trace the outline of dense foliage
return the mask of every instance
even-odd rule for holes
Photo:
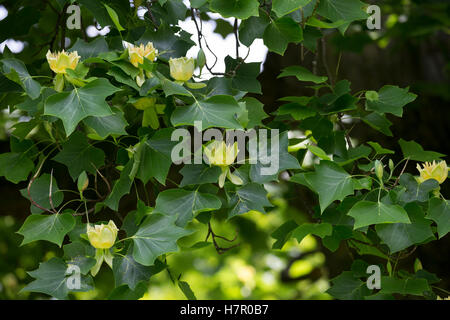
[[[239,43],[250,46],[255,39],[262,39],[269,50],[282,56],[289,45],[296,44],[303,54],[316,54],[324,42],[324,33],[336,29],[343,35],[353,22],[365,24],[367,4],[357,0],[190,0],[190,7],[178,0],[138,1],[113,1],[79,0],[83,21],[94,18],[102,26],[111,26],[111,32],[88,42],[83,30],[68,30],[66,9],[74,1],[56,0],[43,2],[18,1],[12,14],[0,23],[9,36],[31,34],[28,53],[19,59],[5,47],[0,64],[0,107],[19,111],[25,120],[15,123],[10,140],[10,152],[0,154],[0,175],[16,184],[27,182],[21,194],[30,201],[30,214],[17,232],[23,236],[22,246],[35,241],[47,241],[62,247],[64,253],[40,263],[39,268],[29,273],[34,279],[23,291],[44,293],[59,299],[68,299],[70,292],[90,292],[102,267],[109,266],[113,270],[115,287],[110,296],[114,298],[140,298],[144,293],[143,286],[156,274],[167,269],[171,279],[189,299],[195,298],[195,293],[181,275],[171,274],[168,259],[182,251],[203,250],[212,246],[218,254],[231,254],[241,239],[229,239],[220,235],[214,226],[222,226],[242,215],[264,215],[269,208],[283,205],[266,191],[281,181],[288,181],[289,189],[311,189],[318,197],[307,222],[295,217],[283,220],[272,234],[274,252],[293,239],[301,243],[309,234],[320,238],[323,246],[334,252],[343,244],[351,255],[357,255],[350,268],[333,279],[328,294],[338,299],[389,299],[394,297],[415,296],[436,299],[435,284],[440,279],[422,268],[420,261],[404,269],[398,268],[398,261],[410,255],[416,247],[443,238],[450,230],[449,201],[439,192],[449,173],[442,153],[424,150],[417,142],[399,139],[403,159],[394,163],[393,152],[374,141],[352,140],[352,123],[361,122],[387,136],[392,136],[388,116],[402,117],[404,107],[418,97],[408,89],[389,83],[377,90],[352,91],[351,83],[325,67],[327,75],[305,68],[301,61],[282,70],[278,77],[296,79],[298,86],[311,88],[311,96],[284,96],[277,111],[267,114],[262,103],[248,94],[263,94],[258,79],[260,65],[239,56]],[[210,163],[173,164],[172,151],[179,142],[170,138],[179,127],[194,134],[212,127],[222,130],[279,129],[279,134],[270,136],[270,140],[279,139],[278,171],[268,176],[260,173],[267,163],[260,159],[255,163],[236,163],[237,150],[232,145],[210,144],[188,146],[193,155],[204,150]],[[230,28],[236,39],[236,56],[225,58],[226,71],[217,73],[204,55],[209,48],[202,34],[202,21],[209,20],[211,11],[234,21]],[[369,255],[381,260],[381,290],[370,290],[366,284]],[[199,42],[197,59],[186,58],[187,51],[196,45],[190,34],[177,25],[188,17],[195,23]],[[69,265],[77,265],[81,271],[81,287],[71,290],[66,284]],[[406,173],[407,163],[417,163],[418,171]],[[138,6],[148,10],[142,19],[137,16]],[[230,156],[231,161],[216,158],[215,153]],[[74,44],[66,48],[66,35]]]

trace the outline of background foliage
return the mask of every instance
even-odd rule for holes
[[[416,182],[416,163],[441,159],[448,153],[448,48],[449,6],[443,1],[373,1],[382,7],[383,30],[367,31],[364,4],[358,0],[238,1],[206,0],[190,1],[190,8],[180,1],[107,1],[78,1],[81,6],[83,30],[65,29],[67,1],[0,1],[9,13],[0,23],[1,41],[11,38],[25,42],[24,50],[15,55],[5,48],[2,54],[0,84],[2,152],[0,163],[2,210],[0,241],[0,298],[67,297],[67,292],[54,290],[64,277],[65,261],[77,260],[85,271],[82,292],[69,293],[70,298],[192,298],[189,286],[198,299],[318,299],[434,298],[448,295],[449,212],[445,201],[435,197],[436,181]],[[205,181],[198,180],[198,170],[206,167],[170,166],[170,134],[175,126],[192,126],[195,120],[204,120],[204,127],[239,128],[265,127],[291,131],[282,151],[283,164],[278,177],[260,177],[253,166],[237,166],[237,173],[246,183],[242,187],[227,183],[222,191],[217,186],[217,175]],[[200,28],[200,21],[215,20],[217,33],[236,37],[236,44],[250,45],[256,38],[262,38],[270,52],[259,76],[259,63],[245,63],[244,57],[226,57],[224,73],[212,69],[213,61],[207,61],[202,73],[214,73],[204,89],[191,89],[171,81],[167,59],[182,56],[195,44],[190,35],[175,25],[193,15]],[[85,232],[84,202],[93,222],[114,220],[120,228],[119,239],[144,231],[140,218],[161,219],[170,224],[167,234],[179,229],[166,251],[142,257],[132,254],[139,241],[122,241],[112,269],[105,265],[94,280],[88,273],[93,258],[92,247],[80,234]],[[83,62],[70,77],[90,82],[75,89],[67,82],[65,93],[56,93],[45,55],[48,50],[77,50]],[[139,71],[128,62],[121,40],[137,44],[151,41],[160,52],[157,63],[145,62],[142,68],[155,74],[140,87],[134,81]],[[158,127],[144,125],[143,112],[132,105],[144,96],[153,96],[165,109],[158,113]],[[383,270],[383,290],[371,293],[365,286],[367,264],[379,264]],[[108,35],[89,39],[84,30],[96,20],[102,26],[112,26]],[[208,205],[176,213],[177,200],[185,206],[197,195],[211,199]],[[91,182],[81,202],[77,201],[77,178],[85,170]],[[378,158],[385,165],[383,183],[387,190],[380,192],[373,165]],[[137,270],[133,277],[119,268],[127,264]],[[438,197],[448,198],[448,184],[443,183]],[[136,14],[138,5],[149,9],[141,20]],[[60,207],[69,203],[59,215],[44,213]],[[66,100],[80,91],[84,101]],[[45,267],[55,271],[53,280],[44,275]],[[23,200],[29,197],[27,188],[38,207]],[[389,169],[388,158],[396,165],[394,173]],[[179,253],[173,247],[177,238],[189,234],[178,241]],[[177,220],[164,217],[179,213]],[[63,227],[52,230],[55,222]],[[73,109],[80,112],[70,118]]]

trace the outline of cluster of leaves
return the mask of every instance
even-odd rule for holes
[[[429,161],[442,159],[443,154],[424,150],[416,142],[400,140],[404,160],[387,166],[388,157],[394,153],[374,141],[355,145],[350,136],[349,122],[360,121],[388,136],[392,136],[387,113],[401,118],[404,106],[417,98],[407,89],[388,84],[377,91],[352,93],[350,81],[344,80],[335,83],[299,65],[286,67],[278,77],[295,77],[301,85],[310,85],[314,95],[284,97],[282,105],[270,116],[264,112],[262,102],[245,94],[262,92],[258,80],[260,63],[247,63],[239,56],[225,58],[226,71],[201,82],[204,86],[182,85],[171,78],[168,63],[169,58],[183,57],[195,45],[190,34],[176,25],[190,15],[194,21],[208,18],[208,12],[218,13],[225,18],[236,18],[235,31],[237,41],[249,46],[257,38],[262,39],[270,51],[283,55],[289,43],[297,44],[315,53],[324,29],[337,29],[343,34],[352,22],[366,18],[365,4],[357,0],[191,0],[189,8],[179,0],[134,1],[134,8],[115,0],[105,6],[98,0],[78,1],[85,15],[92,15],[99,24],[114,26],[109,35],[88,42],[79,38],[68,50],[77,52],[82,57],[75,70],[68,70],[65,91],[55,92],[50,72],[42,54],[40,75],[30,74],[28,65],[6,50],[0,62],[0,90],[2,106],[18,110],[30,120],[17,123],[12,133],[9,153],[0,154],[0,175],[14,183],[29,181],[21,194],[31,201],[30,213],[19,232],[24,237],[23,244],[42,239],[64,247],[64,257],[51,258],[29,274],[35,279],[24,290],[45,293],[60,299],[67,298],[70,290],[66,283],[68,265],[78,265],[82,274],[80,291],[91,291],[95,283],[89,272],[95,263],[95,251],[86,237],[87,223],[114,219],[120,227],[119,239],[111,250],[116,288],[111,294],[112,298],[139,298],[145,292],[145,283],[155,274],[168,268],[166,256],[179,250],[177,241],[192,234],[192,221],[200,222],[219,253],[228,251],[217,244],[218,237],[211,228],[211,220],[221,216],[227,219],[253,211],[263,213],[271,206],[264,184],[279,181],[282,172],[289,172],[291,188],[307,188],[318,194],[318,205],[309,223],[299,225],[289,220],[273,233],[275,249],[280,249],[291,237],[301,241],[308,233],[320,237],[324,246],[333,252],[344,242],[361,257],[369,255],[384,259],[382,289],[374,294],[365,284],[367,261],[355,260],[351,269],[334,279],[329,293],[339,299],[366,299],[391,298],[393,294],[436,297],[431,287],[437,280],[435,276],[419,268],[413,273],[397,269],[397,262],[417,246],[444,237],[450,230],[450,213],[448,202],[437,191],[439,184],[433,179],[420,183],[411,175],[404,172],[408,161]],[[198,120],[204,128],[239,129],[280,128],[279,171],[269,177],[259,174],[263,163],[236,165],[234,173],[244,182],[241,186],[226,182],[224,188],[217,187],[221,169],[203,164],[173,165],[170,154],[177,141],[171,141],[172,132],[180,127],[192,130]],[[156,62],[145,59],[138,69],[129,62],[127,50],[122,45],[123,40],[137,44],[152,42],[159,52]],[[49,1],[48,10],[60,13],[56,26],[70,1]],[[150,121],[136,105],[152,97],[154,111]],[[135,199],[132,212],[125,212],[119,202],[134,191]],[[195,297],[186,282],[174,279],[189,299]],[[308,151],[317,162],[312,169],[302,165]],[[303,139],[288,139],[288,129],[307,133]],[[150,75],[140,87],[135,81],[141,68]],[[149,9],[143,20],[136,18],[136,8],[142,5]],[[378,177],[375,168],[380,159],[386,167]],[[59,163],[65,166],[65,173],[58,175]],[[191,249],[201,249],[206,243],[197,243]],[[75,190],[59,189],[62,184]],[[67,182],[67,172],[74,183]]]

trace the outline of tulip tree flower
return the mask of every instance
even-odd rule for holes
[[[80,58],[78,55],[77,51],[72,52],[68,52],[62,51],[57,53],[53,53],[49,50],[46,55],[47,60],[52,71],[58,74],[66,74],[66,69],[70,69],[75,70]]]
[[[132,64],[136,67],[138,68],[139,64],[143,64],[144,62],[144,58],[146,58],[151,61],[155,60],[158,54],[158,50],[154,48],[153,43],[149,42],[144,46],[144,44],[140,44],[140,46],[136,46],[130,45],[128,47],[129,59]]]
[[[236,175],[232,174],[229,167],[233,164],[239,152],[237,142],[236,142],[231,146],[227,146],[225,142],[221,141],[214,141],[205,147],[204,151],[210,165],[218,166],[221,168],[222,172],[219,178],[219,187],[223,188],[226,177],[234,184],[238,185],[242,185],[243,183],[242,179]]]
[[[61,92],[64,88],[64,75],[66,75],[66,70],[69,69],[75,70],[78,64],[80,57],[76,51],[68,53],[63,50],[61,52],[53,53],[49,50],[46,55],[47,60],[50,67],[52,71],[56,73],[56,76],[54,80],[54,87],[56,91]]]
[[[135,46],[131,44],[126,45],[128,48],[129,60],[135,67],[140,69],[139,73],[136,77],[136,83],[140,88],[145,81],[145,77],[144,70],[138,67],[139,65],[144,63],[144,58],[145,58],[153,62],[156,58],[158,54],[158,50],[154,47],[153,43],[149,42],[144,46],[144,44],[140,44],[140,46]],[[146,72],[149,79],[152,76],[150,72]]]
[[[427,162],[426,161],[423,165],[422,163],[423,168],[418,164],[417,163],[417,168],[420,173],[420,177],[418,177],[418,182],[421,183],[427,180],[432,179],[436,180],[441,184],[447,179],[448,175],[448,171],[449,169],[445,161],[442,161],[438,163],[437,164],[434,160],[433,163]]]
[[[118,229],[111,219],[108,224],[95,225],[94,228],[88,224],[87,229],[87,235],[90,243],[96,250],[96,256],[95,254],[96,263],[91,269],[91,273],[94,277],[98,272],[104,260],[112,269],[112,264],[113,256],[109,250],[114,244],[116,240]]]
[[[192,76],[194,72],[195,66],[195,62],[193,58],[182,57],[180,58],[176,58],[174,59],[172,58],[169,60],[170,72],[171,77],[177,81],[181,82],[185,82],[189,80]]]

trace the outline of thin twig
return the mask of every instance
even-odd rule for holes
[[[240,245],[240,243],[238,243],[229,247],[220,247],[217,242],[216,238],[224,240],[228,242],[234,242],[237,238],[237,233],[236,236],[232,239],[228,239],[222,236],[216,235],[212,229],[211,223],[209,221],[208,226],[208,232],[205,241],[208,241],[210,235],[211,235],[213,243],[218,254],[222,254]]]
[[[405,165],[404,165],[400,174],[397,178],[395,182],[391,188],[392,189],[396,186],[398,185],[400,178],[403,174],[407,166],[409,161],[409,156],[406,160]]]
[[[238,20],[236,17],[234,21],[233,32],[235,37],[235,41],[236,45],[235,44],[236,50],[236,60],[239,60],[239,46],[240,48],[238,33]]]

